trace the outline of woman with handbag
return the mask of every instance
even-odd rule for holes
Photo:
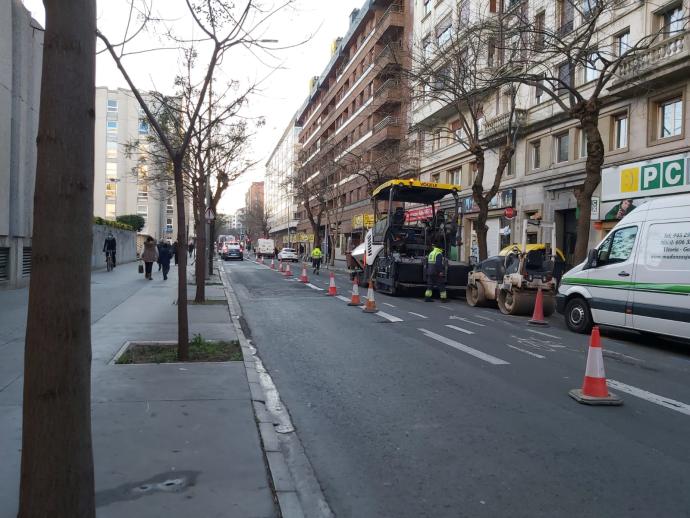
[[[159,256],[155,240],[149,236],[144,243],[141,255],[141,257],[144,262],[145,268],[145,278],[148,280],[152,280],[152,267],[153,263],[157,261]]]

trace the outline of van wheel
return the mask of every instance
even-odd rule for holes
[[[593,322],[589,306],[585,299],[578,297],[572,299],[566,304],[565,313],[566,326],[572,331],[584,334],[589,334],[593,326]]]

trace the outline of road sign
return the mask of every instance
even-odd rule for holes
[[[504,211],[504,217],[508,219],[512,219],[515,217],[516,213],[515,209],[511,207],[507,207]]]
[[[209,207],[206,211],[205,214],[205,219],[208,221],[212,221],[216,219],[216,217],[215,213],[213,209]]]

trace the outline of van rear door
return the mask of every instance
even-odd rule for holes
[[[587,282],[591,296],[590,304],[593,318],[596,323],[623,327],[631,325],[628,313],[628,305],[631,301],[636,251],[639,241],[640,228],[636,223],[617,228],[611,232],[598,248],[597,266],[588,270],[589,276]]]
[[[665,209],[666,218],[662,220],[648,220],[645,224],[645,237],[639,251],[635,273],[635,286],[632,302],[632,327],[638,330],[681,337],[690,337],[690,218],[682,217],[676,207]]]

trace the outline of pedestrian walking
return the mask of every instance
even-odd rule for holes
[[[155,240],[150,236],[146,238],[142,250],[141,257],[145,264],[145,278],[148,280],[152,280],[152,268],[153,262],[157,261],[158,257],[158,252]]]
[[[189,257],[191,258],[194,252],[195,246],[194,241],[192,240],[189,241],[188,247]]]
[[[313,249],[311,253],[313,272],[314,274],[319,275],[320,267],[321,262],[323,257],[323,253],[318,246]]]
[[[166,280],[170,269],[170,262],[173,254],[171,246],[167,242],[163,242],[159,249],[159,254],[158,261],[162,268],[163,275],[163,279]]]
[[[174,262],[174,263],[177,267],[178,263],[178,243],[179,242],[175,241],[172,246],[172,251]]]
[[[110,254],[112,262],[113,269],[116,265],[116,240],[112,233],[113,232],[109,232],[104,242],[103,251],[106,255],[106,264],[107,262],[107,256]]]
[[[436,288],[440,291],[440,298],[443,303],[448,301],[446,288],[445,273],[445,256],[441,243],[435,242],[432,249],[427,258],[427,287],[425,293],[425,302],[431,302],[433,295],[433,289]]]
[[[160,260],[161,250],[165,243],[165,242],[162,238],[157,244],[158,257],[157,261],[158,267],[158,271],[161,271],[162,267],[161,261]]]

